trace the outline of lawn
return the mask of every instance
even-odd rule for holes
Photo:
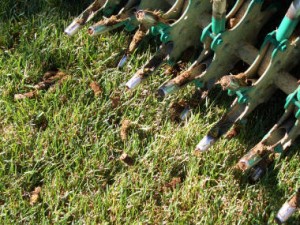
[[[158,46],[158,41],[152,41],[150,45],[146,44],[136,53],[122,70],[115,69],[121,53],[130,39],[131,34],[121,30],[93,38],[88,36],[85,28],[73,37],[64,36],[63,29],[92,1],[58,0],[1,0],[0,8],[0,224],[210,224],[273,224],[274,217],[281,206],[294,192],[299,185],[300,168],[298,147],[293,147],[287,157],[277,161],[265,177],[254,185],[248,183],[247,177],[234,172],[234,167],[243,154],[258,142],[277,120],[283,111],[284,97],[279,94],[266,105],[260,106],[251,116],[238,136],[231,140],[222,139],[209,151],[197,157],[192,153],[198,142],[229,107],[232,99],[217,88],[193,112],[187,121],[179,123],[171,120],[169,110],[170,103],[191,95],[193,86],[160,102],[155,96],[155,90],[167,79],[158,72],[140,87],[132,91],[126,91],[124,84],[150,57]],[[46,71],[61,71],[61,77],[49,87],[33,92],[34,85],[44,81]],[[296,213],[290,220],[290,224],[300,224],[300,214]],[[120,127],[130,120],[130,129],[125,131]],[[30,92],[28,96],[20,95],[16,100],[16,95]]]

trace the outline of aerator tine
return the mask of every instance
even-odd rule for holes
[[[194,83],[196,87],[204,91],[210,90],[214,85],[216,81],[230,72],[238,62],[242,60],[247,64],[252,64],[258,54],[258,50],[254,47],[257,42],[257,37],[259,33],[266,24],[277,11],[276,7],[269,7],[268,9],[262,10],[264,1],[237,1],[226,17],[226,1],[215,0],[213,3],[213,14],[211,23],[202,31],[201,40],[204,45],[203,49],[199,57],[188,69],[178,76],[162,85],[158,91],[162,97],[175,92],[184,87],[190,83]]]
[[[288,95],[285,106],[285,112],[278,122],[276,124],[261,141],[244,156],[240,160],[238,164],[238,168],[243,171],[250,170],[250,180],[254,182],[258,181],[266,172],[269,166],[274,162],[276,155],[280,155],[286,152],[288,148],[293,144],[295,140],[300,134],[300,103],[300,86],[294,92]]]
[[[157,26],[157,25],[162,27],[163,26],[167,27],[168,26],[177,20],[180,16],[184,8],[184,0],[177,0],[169,11],[165,12],[164,13],[161,9],[152,11],[148,10],[138,10],[135,14],[137,20],[139,24],[138,30],[136,32],[133,37],[133,38],[125,52],[124,56],[123,56],[118,65],[118,69],[119,68],[123,67],[128,59],[132,54],[138,47],[145,37],[151,35],[151,28]]]
[[[73,36],[75,34],[88,22],[101,12],[103,16],[110,16],[117,11],[123,7],[133,7],[135,3],[139,1],[137,0],[95,0],[89,7],[76,18],[73,21],[65,30],[65,33],[69,35],[69,36]]]
[[[223,88],[228,90],[228,94],[237,96],[230,109],[212,129],[208,133],[200,142],[196,147],[196,151],[205,151],[235,124],[239,123],[247,117],[258,105],[267,101],[273,94],[276,90],[280,89],[287,94],[292,93],[297,87],[297,79],[288,73],[300,63],[294,60],[294,59],[300,56],[299,41],[299,37],[295,38],[291,34],[298,35],[295,31],[297,25],[299,21],[300,1],[298,0],[292,3],[285,17],[277,30],[267,35],[258,56],[247,71],[241,74],[227,76],[223,78]]]
[[[125,53],[119,62],[117,66],[118,68],[122,68],[126,63],[129,58],[132,54],[138,47],[139,45],[144,39],[147,35],[148,34],[148,30],[143,26],[139,25],[139,27],[137,31],[135,33],[132,39],[132,40],[129,45],[125,51]]]
[[[134,10],[138,5],[140,1],[134,0],[132,0],[127,2],[127,3],[120,11],[117,15],[113,15],[109,18],[105,18],[101,20],[95,24],[89,27],[88,31],[89,35],[94,36],[102,34],[118,28],[122,26],[126,26],[129,29],[134,29],[136,21],[134,19],[132,15]]]
[[[151,33],[154,35],[159,35],[162,43],[163,43],[158,53],[157,52],[151,60],[141,69],[137,72],[131,80],[126,84],[129,89],[136,87],[140,83],[151,75],[158,67],[164,63],[168,63],[169,65],[174,66],[180,59],[185,52],[198,49],[201,47],[199,40],[202,30],[209,22],[211,7],[210,0],[186,0],[185,2],[186,8],[181,16],[177,21],[170,25],[166,23],[159,23],[151,28]],[[162,61],[156,64],[158,66],[149,70],[149,66],[158,58]],[[161,49],[165,49],[169,50],[171,47],[171,51],[163,57],[157,57],[161,55]],[[164,19],[171,18],[177,14],[177,12],[174,11],[166,14],[169,16],[164,17]],[[134,82],[132,80],[139,80],[139,82]],[[132,81],[135,85],[131,85]],[[182,0],[180,3],[183,4]]]
[[[126,83],[126,87],[129,89],[132,89],[139,85],[142,81],[148,77],[160,66],[170,53],[172,51],[173,47],[172,43],[167,43],[167,44],[160,47],[160,48],[151,59],[142,69],[138,70],[132,78]]]
[[[104,5],[105,1],[103,0],[95,0],[89,7],[76,18],[73,21],[65,30],[65,33],[70,36],[72,36],[76,33],[77,33],[79,29],[95,16],[103,5]]]
[[[89,35],[94,36],[102,34],[116,29],[122,26],[126,25],[127,22],[131,20],[131,19],[129,16],[129,12],[122,12],[122,13],[115,16],[112,16],[108,18],[106,18],[100,21],[92,26],[89,27],[88,31]]]
[[[105,32],[113,30],[124,25],[126,30],[131,31],[135,30],[139,25],[139,23],[135,15],[136,12],[140,10],[159,10],[157,11],[164,10],[168,10],[172,5],[169,1],[165,0],[151,0],[153,1],[144,0],[138,1],[136,0],[133,5],[133,1],[130,2],[126,5],[124,7],[120,12],[118,15],[110,17],[100,21],[94,25],[89,28],[89,34],[93,36],[101,34]],[[175,0],[171,0],[172,3],[176,1]]]
[[[90,27],[88,32],[92,36],[98,35],[115,29],[123,26],[129,32],[133,31],[137,29],[132,41],[125,52],[125,54],[122,58],[118,65],[118,68],[122,67],[126,62],[128,58],[134,51],[138,47],[140,43],[149,32],[150,27],[160,22],[165,22],[162,17],[168,10],[173,9],[176,4],[178,8],[178,6],[183,5],[181,0],[151,0],[153,1],[146,0],[136,1],[133,5],[130,1],[130,5],[126,5],[120,12],[118,15],[103,19],[94,25]]]
[[[288,219],[298,210],[296,209],[300,209],[300,189],[298,189],[297,193],[287,202],[281,208],[276,216],[275,220],[278,224],[282,224],[288,221]]]

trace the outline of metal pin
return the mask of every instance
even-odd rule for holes
[[[257,166],[259,167],[256,167],[252,173],[249,178],[250,180],[251,181],[255,183],[256,182],[265,174],[266,170],[267,169]]]
[[[279,211],[276,217],[276,222],[279,224],[285,223],[293,214],[296,210],[296,207],[291,206],[289,203],[290,202],[286,202]]]
[[[185,108],[180,115],[180,119],[183,121],[187,119],[190,115],[191,114],[191,110],[190,107],[185,107]]]
[[[88,32],[91,36],[95,36],[103,33],[108,32],[120,27],[125,23],[123,22],[119,22],[121,23],[118,23],[114,25],[110,26],[102,25],[98,25],[96,24],[90,27],[89,26]]]
[[[72,36],[78,32],[82,26],[76,21],[73,21],[65,30],[64,32],[69,36]]]
[[[126,84],[126,86],[128,89],[132,89],[136,87],[142,82],[142,78],[138,75],[134,75]]]
[[[121,60],[120,60],[117,66],[119,68],[125,67],[123,66],[126,64],[128,57],[128,55],[126,54],[124,55],[123,56]]]
[[[248,170],[256,165],[262,160],[261,156],[251,151],[250,152],[243,156],[241,160],[240,158],[238,165],[240,169],[244,171]]]
[[[168,82],[168,83],[160,87],[157,92],[158,92],[159,97],[164,98],[165,96],[177,91],[180,89],[176,84],[172,82]]]
[[[215,142],[216,141],[215,138],[212,137],[207,135],[208,136],[206,136],[200,141],[196,147],[195,151],[197,151],[204,152],[208,150]]]

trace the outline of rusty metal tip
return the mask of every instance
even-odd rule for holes
[[[136,12],[136,16],[138,20],[139,18],[139,20],[144,18],[145,16],[145,12],[146,11],[140,10]]]
[[[88,29],[88,33],[89,35],[93,35],[95,30],[91,27],[89,28]]]
[[[243,171],[243,172],[247,170],[247,165],[245,161],[242,160],[238,162],[238,168]]]

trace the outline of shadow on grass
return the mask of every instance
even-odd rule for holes
[[[21,0],[17,1],[3,0],[0,4],[1,11],[0,12],[0,18],[2,22],[14,19],[17,20],[21,18],[29,18],[37,14],[44,12],[48,12],[52,10],[57,11],[62,15],[76,16],[84,10],[92,1],[90,0],[77,1],[75,0],[50,0],[46,1],[34,0]]]

